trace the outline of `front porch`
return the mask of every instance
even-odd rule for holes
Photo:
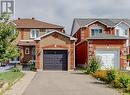
[[[36,55],[35,46],[20,46],[20,60],[21,64],[25,64],[30,62],[28,61],[32,61],[30,60],[35,61],[36,59]]]
[[[30,64],[34,64],[34,68],[35,67],[36,61],[36,48],[35,50],[36,46],[35,48],[35,42],[33,41],[20,41],[18,45],[20,53],[19,60],[21,65],[23,65],[23,69],[26,70],[30,70]]]

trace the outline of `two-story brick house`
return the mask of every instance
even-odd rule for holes
[[[75,68],[75,61],[74,57],[75,53],[74,51],[75,47],[75,38],[65,34],[64,27],[57,25],[52,24],[45,22],[40,21],[33,18],[31,19],[22,19],[18,18],[18,19],[11,22],[12,23],[15,25],[19,33],[18,37],[17,38],[14,43],[17,44],[18,48],[18,49],[20,52],[20,54],[19,59],[20,63],[25,64],[29,62],[31,60],[36,61],[36,65],[35,65],[37,69],[52,70],[70,70],[74,68]]]
[[[129,48],[130,39],[129,41],[130,33],[130,20],[128,19],[95,19],[87,18],[89,19],[84,19],[76,18],[78,19],[74,19],[72,27],[71,36],[77,38],[76,46],[76,65],[85,66],[88,64],[90,58],[94,56],[98,57],[101,61],[101,68],[103,69],[112,68],[121,69],[125,69],[129,66],[129,62],[127,62],[127,58],[126,55],[129,54],[130,49]]]

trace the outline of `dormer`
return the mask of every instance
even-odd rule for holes
[[[130,25],[123,21],[122,21],[116,25],[115,26],[115,31],[116,29],[115,35],[120,36],[129,37],[129,29]]]
[[[92,23],[88,26],[90,31],[90,37],[93,36],[100,35],[101,34],[105,34],[105,31],[107,27],[108,26],[103,23],[98,21],[96,21]]]

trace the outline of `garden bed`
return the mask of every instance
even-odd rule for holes
[[[115,69],[105,70],[101,70],[100,61],[98,59],[94,58],[92,58],[89,62],[87,66],[88,67],[86,67],[82,69],[80,69],[81,71],[87,74],[89,74],[94,77],[98,80],[103,82],[113,88],[116,88],[122,91],[124,92],[122,93],[128,93],[123,95],[130,95],[130,73],[126,71],[114,70]]]
[[[106,85],[112,88],[115,88],[121,91],[122,92],[124,93],[121,95],[130,95],[130,76],[129,72],[120,71],[112,70],[98,70],[94,73],[90,73],[89,75],[93,76],[95,78],[100,81],[101,81],[105,84],[108,84]],[[87,74],[89,74],[85,72],[85,69],[80,69],[81,71]]]

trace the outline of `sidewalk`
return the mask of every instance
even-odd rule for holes
[[[16,83],[8,90],[6,91],[4,95],[22,95],[22,94],[29,84],[35,75],[36,73],[37,72],[25,71],[24,70],[25,76]]]

